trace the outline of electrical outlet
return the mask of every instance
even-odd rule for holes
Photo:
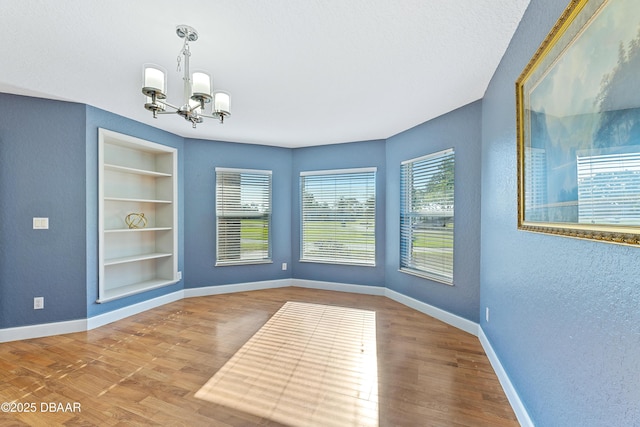
[[[487,322],[489,322],[490,318],[490,312],[489,307],[486,307],[485,316]]]
[[[33,303],[34,305],[34,310],[43,309],[44,309],[44,297],[34,297]]]
[[[177,280],[182,280],[182,273],[183,272],[179,271],[177,273]]]
[[[287,270],[287,264],[288,263],[284,262],[282,264],[282,270],[284,270],[282,271]]]

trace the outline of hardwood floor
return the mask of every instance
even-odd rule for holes
[[[6,402],[0,415],[0,425],[128,426],[134,425],[191,426],[277,426],[282,425],[271,419],[217,404],[194,396],[287,301],[332,305],[376,311],[378,402],[378,426],[519,426],[512,410],[477,338],[384,297],[297,288],[281,288],[267,290],[184,299],[90,331],[0,344],[0,402]]]

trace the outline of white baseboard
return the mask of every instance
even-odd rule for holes
[[[302,279],[279,279],[272,280],[185,289],[85,319],[63,322],[50,323],[4,329],[0,329],[0,342],[19,340],[90,330],[163,305],[185,298],[286,287],[291,286],[372,295],[385,296],[451,325],[477,336],[478,324],[384,287]]]
[[[522,427],[534,427],[534,424],[529,415],[515,388],[511,382],[498,357],[481,327],[479,327],[479,332],[478,336],[482,346],[491,364],[493,369],[496,374],[508,400],[519,422]]]
[[[327,290],[371,295],[377,295],[381,296],[385,295],[385,288],[383,287],[349,284],[333,282],[321,281],[302,279],[292,279],[292,286],[315,289]]]
[[[385,296],[395,301],[428,315],[457,328],[478,337],[479,325],[474,322],[433,306],[405,295],[385,287]]]
[[[269,289],[292,286],[292,279],[277,279],[279,280],[274,280],[240,283],[236,284],[213,286],[194,288],[184,288],[184,297],[187,298],[240,292]]]
[[[297,286],[307,288],[346,292],[372,295],[385,296],[407,306],[476,336],[478,335],[478,324],[451,313],[384,287],[349,284],[342,283],[300,279],[292,279],[292,286]]]
[[[75,320],[58,322],[0,329],[0,343],[5,342],[35,338],[86,331],[87,329],[87,319],[79,319]]]
[[[86,330],[90,330],[125,318],[166,304],[180,300],[184,298],[184,292],[181,290],[138,303],[95,316],[88,318]]]

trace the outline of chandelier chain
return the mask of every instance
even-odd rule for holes
[[[189,39],[188,35],[184,37],[183,47],[177,56],[177,71],[180,72],[182,71],[181,64],[181,58],[184,54],[185,58],[190,55]]]

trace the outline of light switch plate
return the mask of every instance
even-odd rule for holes
[[[47,217],[34,217],[33,220],[33,229],[48,229],[49,227],[49,218]]]

